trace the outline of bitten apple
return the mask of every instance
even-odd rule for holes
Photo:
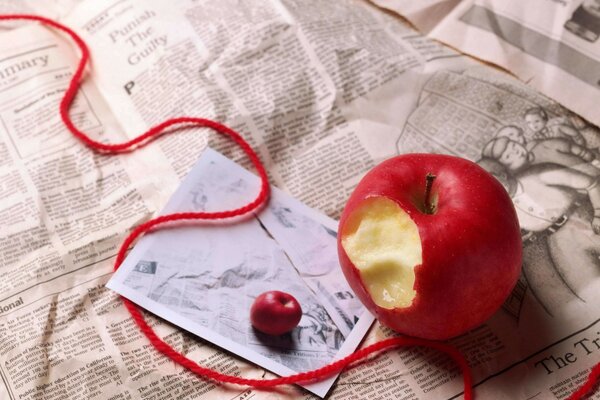
[[[338,240],[338,251],[343,272],[353,290],[367,308],[385,325],[400,333],[423,338],[440,340],[459,335],[481,324],[501,306],[515,285],[520,273],[522,258],[522,244],[517,216],[511,200],[503,186],[490,174],[473,162],[453,156],[428,154],[407,154],[390,159],[377,166],[362,179],[349,199],[341,216]]]
[[[298,301],[291,295],[287,293],[279,291],[268,291],[258,296],[253,303],[250,313],[251,324],[258,330],[269,335],[280,335],[291,331],[297,326],[301,319],[302,315],[302,310]]]

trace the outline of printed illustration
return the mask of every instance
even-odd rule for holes
[[[348,335],[361,315],[364,309],[362,305],[354,295],[340,272],[337,250],[337,233],[332,229],[300,212],[289,204],[282,203],[275,198],[270,203],[268,210],[257,217],[262,225],[267,229],[286,250],[286,253],[306,283],[320,298],[323,303],[329,306],[330,311],[335,308],[336,312],[330,312],[332,318],[344,336]]]
[[[504,307],[505,311],[518,318],[524,298],[529,292],[550,317],[565,304],[584,301],[591,296],[591,283],[600,278],[600,169],[599,134],[595,129],[548,99],[502,77],[473,71],[468,73],[441,72],[435,75],[424,87],[418,107],[414,110],[397,142],[398,152],[422,151],[424,147],[429,151],[458,155],[473,160],[497,177],[512,197],[521,226],[524,245],[523,275]]]
[[[600,0],[584,0],[574,11],[570,19],[564,25],[566,29],[584,40],[591,42],[595,42],[600,35]]]

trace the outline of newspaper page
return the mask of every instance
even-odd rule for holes
[[[423,151],[458,155],[476,161],[503,182],[515,205],[521,225],[524,248],[523,273],[517,285],[503,307],[484,325],[450,341],[464,352],[473,371],[477,397],[488,399],[564,399],[584,381],[591,368],[600,361],[598,332],[600,325],[600,275],[598,213],[598,179],[600,131],[551,100],[512,78],[488,68],[476,68],[463,71],[438,71],[422,87],[418,104],[408,118],[395,143],[398,154]],[[397,359],[378,361],[389,368],[363,367],[344,374],[331,398],[343,398],[357,392],[364,398],[381,398],[382,393],[406,392],[402,398],[460,399],[460,382],[454,369],[438,355],[420,350],[400,351]],[[539,136],[524,115],[545,112],[552,121],[547,132],[570,131],[566,134]],[[598,392],[590,398],[600,398]]]
[[[241,2],[117,2],[111,7],[88,1],[65,21],[78,27],[94,53],[93,79],[115,107],[115,114],[130,135],[174,115],[200,115],[218,120],[246,134],[245,138],[258,150],[268,166],[274,184],[310,206],[336,218],[361,174],[389,155],[397,131],[416,100],[417,86],[435,68],[474,65],[473,61],[422,36],[396,19],[363,2],[355,1],[326,4],[320,0],[310,1]],[[171,194],[207,144],[236,162],[247,163],[243,154],[228,142],[206,131],[188,130],[166,137],[149,150],[158,161],[156,174],[167,177],[161,182]],[[394,124],[380,123],[381,118],[397,118]],[[357,160],[353,165],[346,165],[349,159]]]
[[[331,10],[337,19],[319,13],[328,4],[316,2],[313,15],[297,4],[295,17],[282,3],[266,4],[260,14],[252,1],[238,13],[235,27],[228,6],[217,3],[177,2],[166,7],[148,2],[116,1],[99,10],[97,2],[84,2],[66,22],[85,36],[91,47],[93,65],[88,69],[87,80],[70,112],[78,126],[103,142],[119,142],[165,117],[184,113],[217,119],[235,127],[260,150],[274,181],[327,210],[331,216],[338,213],[355,180],[379,159],[388,155],[393,131],[398,128],[376,122],[392,113],[380,113],[382,106],[407,113],[417,100],[410,88],[428,71],[445,66],[473,64],[469,60],[422,37],[402,23],[356,1]],[[129,229],[156,214],[208,142],[224,149],[227,154],[242,158],[228,143],[207,132],[183,130],[131,155],[109,156],[92,153],[71,137],[58,118],[58,103],[76,62],[77,54],[63,36],[32,23],[2,23],[0,70],[1,95],[2,209],[1,217],[2,281],[0,308],[0,397],[9,399],[250,398],[312,398],[297,387],[280,388],[274,393],[213,384],[198,378],[159,355],[140,334],[115,293],[105,288],[117,248]],[[149,314],[153,328],[183,354],[222,372],[258,378],[272,375]],[[308,181],[317,165],[330,165],[327,192],[317,193],[327,183]],[[369,35],[352,44],[341,42],[335,29],[360,30]],[[370,117],[350,123],[366,104],[370,105]],[[383,140],[368,146],[363,126]],[[28,12],[33,5],[18,4],[8,11]],[[380,90],[382,101],[370,103],[365,98]],[[259,82],[276,82],[273,73],[283,82],[274,88]],[[335,159],[325,160],[332,148],[340,149]],[[203,25],[206,12],[213,18],[212,25]],[[404,98],[389,96],[399,90],[406,93]],[[161,32],[170,32],[165,46]],[[355,159],[354,166],[343,163],[344,159]],[[346,54],[344,61],[337,60],[337,53]],[[283,80],[295,68],[298,74]],[[320,158],[308,157],[317,149]],[[250,99],[262,93],[261,102]],[[308,34],[299,29],[300,19]],[[377,58],[375,66],[365,61]]]
[[[406,0],[370,0],[375,4],[380,7],[391,10],[397,13],[408,20],[412,24],[421,32],[428,33],[439,24],[440,21],[446,17],[462,0],[422,0],[418,1]]]
[[[152,213],[151,204],[146,204],[148,182],[129,173],[131,159],[124,157],[105,157],[92,152],[68,134],[57,114],[58,104],[69,81],[76,58],[65,41],[41,27],[32,25],[2,33],[0,44],[0,218],[0,399],[51,399],[82,396],[91,398],[108,390],[117,393],[127,379],[123,373],[123,362],[100,316],[113,308],[103,286],[110,273],[110,262],[121,239],[121,233],[148,217]],[[81,127],[101,140],[121,141],[120,128],[94,85],[88,81],[81,89],[70,112]]]
[[[128,229],[149,218],[156,208],[152,203],[153,183],[144,178],[144,167],[131,157],[108,157],[97,154],[84,147],[65,130],[57,114],[58,104],[69,80],[76,58],[63,39],[37,25],[2,33],[0,67],[0,161],[0,227],[0,399],[109,399],[148,398],[158,390],[184,396],[210,392],[217,393],[221,390],[208,382],[200,382],[189,373],[176,368],[150,351],[116,295],[104,287],[112,271],[111,265],[118,247]],[[89,82],[83,85],[71,110],[71,115],[80,127],[101,140],[109,142],[122,141],[121,130],[95,86]],[[184,348],[186,353],[209,365],[234,373],[241,371],[236,363],[157,319],[152,323],[173,344]],[[248,396],[244,388],[220,392],[230,397]],[[263,371],[252,368],[246,375],[260,377]],[[142,380],[150,372],[153,379]],[[154,369],[144,367],[153,364]]]
[[[488,323],[452,341],[465,353],[475,373],[476,393],[484,399],[564,398],[584,381],[590,367],[598,362],[598,247],[594,229],[596,128],[516,80],[497,74],[421,35],[391,15],[361,1],[185,1],[159,2],[123,0],[104,2],[84,1],[62,20],[83,36],[92,51],[92,63],[78,104],[93,109],[95,117],[76,108],[76,122],[104,141],[119,141],[121,132],[129,138],[163,119],[183,114],[216,119],[237,129],[259,152],[275,185],[335,219],[358,179],[380,160],[409,151],[445,152],[476,160],[504,181],[524,219],[525,273],[508,302]],[[88,398],[92,399],[313,398],[311,394],[295,386],[273,392],[217,385],[190,374],[158,354],[140,334],[115,293],[105,287],[118,246],[128,229],[158,213],[208,144],[237,162],[248,163],[227,140],[205,130],[187,128],[164,136],[138,152],[115,157],[93,154],[73,140],[57,119],[57,98],[25,101],[46,86],[53,59],[24,59],[42,42],[60,49],[65,82],[77,56],[63,37],[40,27],[27,26],[1,33],[0,83],[11,89],[0,92],[2,123],[0,130],[1,209],[2,281],[12,286],[0,289],[0,397],[11,399]],[[387,353],[342,374],[327,397],[334,399],[367,398],[433,399],[461,397],[462,383],[458,369],[445,357],[433,351],[413,348]],[[250,377],[272,377],[270,373],[148,314],[154,328],[183,354],[220,371]],[[524,117],[527,110],[549,117],[539,135]],[[368,345],[394,333],[376,324],[362,345]],[[512,149],[503,157],[518,159],[507,167],[498,160],[506,152],[492,139],[498,139]],[[562,181],[576,175],[576,188],[546,182],[547,175]],[[18,118],[27,109],[35,128],[20,129],[26,121]],[[33,134],[42,136],[39,141],[26,139]]]
[[[600,124],[600,118],[596,106],[600,98],[600,49],[598,45],[600,34],[600,2],[596,0],[463,0],[433,27],[424,26],[430,36],[464,52],[506,68],[521,79],[596,125]],[[398,0],[375,0],[376,3],[415,20],[417,25],[422,24],[420,19],[427,10],[416,6],[410,7]],[[442,1],[446,7],[438,6],[437,9],[449,10],[451,1]]]

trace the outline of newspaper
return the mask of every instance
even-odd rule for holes
[[[600,34],[600,2],[596,0],[446,0],[433,0],[414,2],[403,0],[373,0],[376,4],[397,12],[407,18],[430,36],[464,52],[505,68],[533,87],[562,104],[594,124],[599,125],[600,121],[596,106],[600,96],[600,52],[598,45]]]
[[[362,1],[139,1],[127,0],[99,2],[84,0],[80,2],[56,2],[71,7],[49,13],[53,3],[1,4],[8,9],[27,7],[35,12],[63,15],[60,20],[80,33],[89,46],[93,60],[71,112],[77,125],[104,142],[119,142],[170,116],[189,115],[216,119],[236,129],[257,149],[268,170],[273,185],[335,219],[359,178],[382,159],[410,151],[445,152],[479,161],[506,183],[524,223],[525,261],[523,276],[506,305],[486,324],[452,341],[465,353],[474,372],[477,396],[498,399],[564,398],[578,386],[599,358],[598,249],[593,208],[597,203],[594,173],[599,138],[597,128],[507,75],[500,74],[424,36],[394,16]],[[248,168],[245,156],[226,139],[208,130],[185,128],[169,133],[137,152],[113,156],[96,154],[71,137],[58,118],[58,103],[79,56],[65,37],[33,23],[1,24],[0,49],[0,399],[213,399],[311,399],[315,396],[296,385],[268,391],[216,384],[191,374],[157,353],[135,327],[117,294],[106,287],[118,247],[129,230],[160,212],[207,145]],[[463,388],[460,373],[449,359],[431,350],[412,348],[394,351],[342,373],[327,396],[331,399],[376,398],[424,399],[459,398]],[[275,375],[148,312],[147,317],[158,334],[188,357],[225,373],[265,379]],[[395,334],[375,323],[361,347]],[[510,146],[508,167],[500,162],[495,138]],[[539,177],[575,177],[576,187],[548,183]],[[531,128],[539,125],[540,109],[549,117],[540,133]],[[292,263],[305,254],[289,255]]]

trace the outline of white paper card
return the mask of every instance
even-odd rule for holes
[[[348,286],[339,266],[336,245],[337,222],[304,205],[276,188],[272,188],[272,194],[268,206],[253,217],[241,222],[222,224],[194,224],[150,233],[140,240],[108,283],[108,287],[155,314],[215,344],[282,376],[318,368],[354,352],[375,318],[364,308]],[[212,149],[207,149],[167,204],[162,213],[216,211],[236,208],[250,201],[259,191],[260,179]],[[253,329],[249,320],[251,304],[258,295],[268,290],[282,290],[295,296],[303,308],[303,315],[299,325],[291,333],[277,337],[262,334]],[[322,397],[329,391],[336,377],[303,387]]]

